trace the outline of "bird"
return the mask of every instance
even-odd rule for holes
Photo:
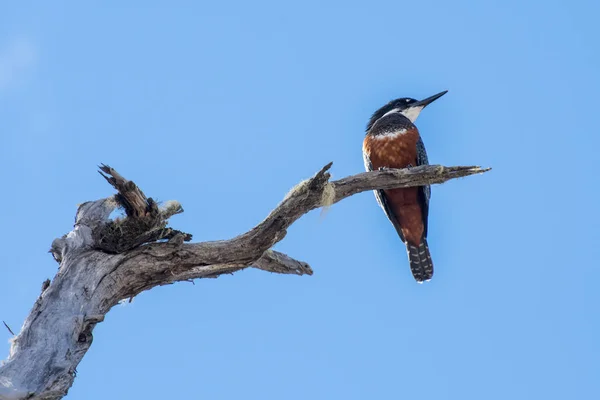
[[[408,97],[392,100],[373,113],[367,125],[362,151],[366,171],[407,168],[429,164],[425,146],[418,130],[414,123],[422,110],[427,106],[447,93],[447,90],[419,101]],[[433,265],[427,240],[429,205],[431,194],[430,185],[415,187],[374,191],[377,202],[397,232],[407,251],[410,269],[415,280],[419,283],[431,280],[433,273]]]

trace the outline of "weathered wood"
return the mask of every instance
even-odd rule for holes
[[[183,211],[179,203],[172,201],[160,208],[135,185],[106,165],[101,166],[102,175],[120,193],[109,198],[82,204],[78,210],[74,229],[66,235],[53,241],[50,251],[60,266],[51,284],[45,284],[18,336],[14,338],[8,358],[0,368],[0,400],[17,399],[61,399],[74,382],[77,366],[91,345],[93,329],[113,306],[123,299],[131,298],[143,291],[158,286],[200,278],[211,278],[250,267],[276,273],[303,275],[313,275],[309,264],[272,250],[272,246],[285,237],[287,228],[303,215],[316,208],[327,206],[363,191],[440,183],[456,178],[488,171],[478,167],[456,167],[424,166],[407,169],[368,172],[329,182],[329,163],[313,177],[296,185],[263,221],[247,232],[229,240],[187,244],[192,235],[167,228],[168,218]],[[120,206],[126,210],[127,218],[112,220],[108,217]]]

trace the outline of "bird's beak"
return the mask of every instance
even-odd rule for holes
[[[420,107],[421,109],[425,107],[434,101],[438,99],[448,92],[448,90],[446,90],[422,100],[415,103],[410,104],[411,109],[412,108],[416,107]]]

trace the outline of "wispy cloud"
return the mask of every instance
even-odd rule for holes
[[[0,44],[0,91],[5,89],[14,84],[19,83],[27,72],[32,67],[36,60],[36,51],[34,46],[29,40],[22,38],[16,38],[3,45]]]

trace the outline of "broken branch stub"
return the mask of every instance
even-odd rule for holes
[[[95,248],[111,253],[122,253],[146,243],[150,243],[162,240],[169,240],[178,236],[178,240],[191,241],[192,235],[166,227],[170,216],[184,212],[182,207],[177,201],[168,201],[161,210],[152,198],[147,198],[135,183],[126,179],[110,166],[102,164],[99,172],[118,192],[114,200],[126,211],[126,218],[105,221],[99,228],[93,231]]]

